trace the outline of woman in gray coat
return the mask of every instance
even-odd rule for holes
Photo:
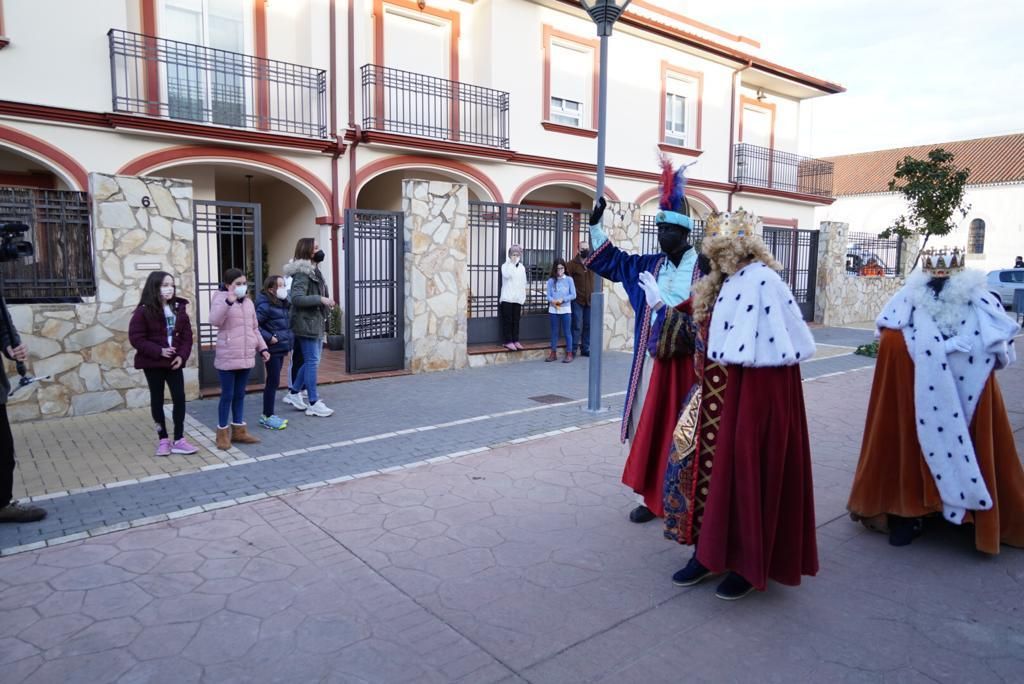
[[[290,299],[291,303],[291,329],[294,335],[296,347],[300,348],[303,362],[296,374],[296,380],[290,391],[297,393],[301,403],[301,392],[304,388],[308,393],[308,404],[302,402],[307,416],[327,417],[333,414],[333,410],[329,408],[317,397],[317,373],[322,351],[326,320],[336,303],[328,295],[324,277],[318,266],[326,257],[314,238],[301,238],[297,243],[293,260],[284,267],[284,274],[291,277]]]

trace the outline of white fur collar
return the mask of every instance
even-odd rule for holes
[[[985,288],[985,274],[979,271],[967,270],[951,276],[937,297],[928,284],[932,277],[918,269],[908,278],[905,286],[911,298],[912,306],[928,314],[935,322],[941,333],[947,336],[955,335],[966,315],[971,300],[979,288]]]

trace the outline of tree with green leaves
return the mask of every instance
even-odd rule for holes
[[[930,151],[925,161],[908,156],[898,163],[893,178],[888,185],[890,191],[901,193],[908,202],[910,211],[896,219],[894,224],[878,235],[885,240],[894,236],[906,239],[914,235],[924,237],[914,265],[915,267],[931,236],[946,236],[955,229],[954,214],[959,213],[962,220],[971,207],[963,202],[966,184],[970,173],[969,169],[958,169],[953,163],[954,155],[938,147]]]

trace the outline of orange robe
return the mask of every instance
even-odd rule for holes
[[[859,461],[848,506],[855,517],[868,519],[885,514],[913,518],[943,513],[943,505],[917,439],[914,391],[914,364],[900,330],[883,329],[881,338]],[[975,524],[975,548],[985,553],[998,554],[1001,543],[1024,548],[1024,469],[1018,456],[1013,433],[994,371],[980,396],[970,427],[976,458],[993,502],[991,510],[969,511],[964,522]]]

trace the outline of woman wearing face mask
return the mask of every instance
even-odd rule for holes
[[[326,256],[314,238],[302,238],[297,243],[293,261],[285,266],[284,273],[292,278],[290,294],[291,300],[291,329],[295,339],[295,346],[301,350],[303,362],[296,374],[296,382],[291,388],[291,405],[305,407],[307,416],[330,417],[334,412],[319,399],[317,389],[317,373],[322,351],[326,320],[335,305],[334,300],[327,296],[327,287],[319,266]],[[308,404],[299,399],[295,404],[296,393],[304,389],[308,392]]]
[[[158,435],[157,456],[167,457],[171,454],[194,454],[198,450],[184,438],[185,398],[183,368],[190,355],[193,337],[186,300],[176,297],[174,279],[168,272],[156,271],[149,275],[141,293],[139,305],[134,312],[129,325],[129,341],[136,351],[134,367],[143,370],[151,393],[151,413]],[[173,443],[167,433],[164,410],[164,385],[170,389],[173,406]]]
[[[292,346],[293,337],[290,327],[288,294],[283,277],[276,275],[271,275],[265,280],[263,290],[258,294],[256,308],[260,332],[270,351],[270,359],[266,364],[266,382],[263,395],[263,413],[259,421],[260,425],[267,429],[280,430],[286,428],[288,421],[276,415],[274,410],[276,395],[280,382],[280,373],[285,359]]]
[[[559,258],[554,261],[551,273],[551,277],[547,282],[547,296],[549,304],[549,313],[551,329],[551,347],[546,361],[551,362],[557,359],[558,330],[561,326],[566,342],[566,350],[563,363],[570,363],[574,359],[571,326],[571,302],[576,298],[576,291],[572,278],[566,276],[566,263],[563,259]]]
[[[221,392],[218,410],[218,426],[216,436],[216,446],[221,449],[230,449],[231,443],[254,444],[262,441],[248,432],[244,417],[244,400],[247,381],[250,373],[255,364],[255,354],[260,353],[265,363],[270,360],[270,354],[259,329],[255,307],[247,296],[248,286],[246,277],[242,271],[236,268],[230,268],[224,274],[220,290],[213,295],[209,318],[210,323],[218,329],[214,364],[220,376]]]
[[[526,300],[527,280],[526,270],[521,261],[523,251],[520,245],[512,245],[508,251],[508,257],[506,261],[501,267],[502,280],[499,301],[499,311],[505,348],[511,351],[522,350],[523,346],[519,343],[519,325],[522,307]]]

